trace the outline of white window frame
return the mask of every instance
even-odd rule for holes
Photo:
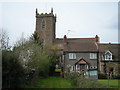
[[[97,53],[90,53],[90,59],[97,59]]]
[[[76,53],[69,53],[69,59],[76,59]]]
[[[106,51],[105,54],[105,55],[104,59],[107,60],[112,60],[112,53],[110,51]]]

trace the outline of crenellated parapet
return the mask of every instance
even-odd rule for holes
[[[39,13],[36,7],[36,18],[43,17],[55,17],[56,19],[56,13],[54,16],[53,12],[53,8],[51,8],[51,12],[49,13]]]

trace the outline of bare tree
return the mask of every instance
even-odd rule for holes
[[[24,33],[23,31],[19,40],[18,39],[14,46],[15,47],[23,46],[27,41],[30,41],[28,40],[24,37]]]
[[[7,31],[3,29],[0,29],[0,49],[3,50],[10,50],[11,47],[9,45],[9,39]]]

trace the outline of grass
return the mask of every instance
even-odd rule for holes
[[[120,86],[119,83],[120,85],[120,80],[116,79],[108,79],[110,80],[104,79],[99,79],[98,81],[103,84],[105,84],[111,87],[115,88],[119,88],[120,90]]]
[[[74,86],[71,82],[71,81],[64,79],[66,78],[56,77],[47,77],[49,78],[46,78],[42,79],[44,78],[40,79],[40,77],[35,84],[31,86],[27,86],[30,88],[74,88]]]
[[[32,85],[27,86],[26,88],[74,88],[77,86],[74,86],[72,82],[64,78],[58,77],[50,77],[46,78],[39,78],[35,81],[37,82]],[[99,79],[98,82],[107,86],[114,88],[119,88],[119,90],[120,90],[120,84],[119,86],[120,80],[116,79],[109,79],[111,80],[103,79]]]

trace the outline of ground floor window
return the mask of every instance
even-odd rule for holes
[[[95,71],[89,71],[90,76],[96,76],[97,74],[97,70],[93,70]]]

